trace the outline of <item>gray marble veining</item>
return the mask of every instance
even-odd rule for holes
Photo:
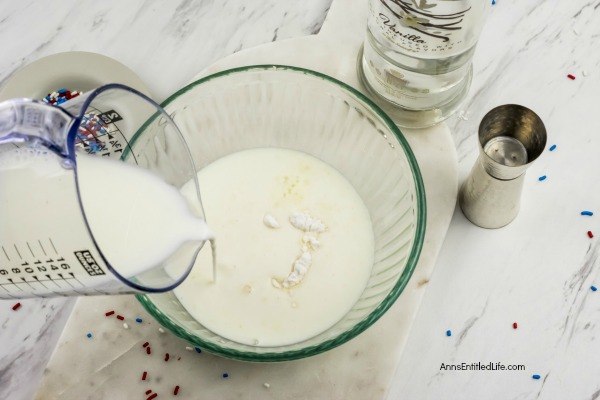
[[[465,176],[477,157],[476,130],[483,115],[495,105],[518,102],[535,110],[543,119],[549,131],[549,144],[558,144],[556,152],[546,152],[527,174],[521,213],[515,222],[502,230],[488,231],[473,226],[457,211],[401,362],[390,392],[390,399],[600,399],[600,364],[595,360],[600,349],[600,293],[589,290],[592,284],[600,285],[597,239],[586,238],[588,229],[600,234],[600,190],[597,183],[600,169],[600,120],[596,117],[600,88],[600,1],[497,0],[476,52],[473,87],[461,115],[448,120],[458,149],[461,172]],[[0,83],[17,68],[40,57],[60,51],[77,50],[97,51],[118,59],[140,74],[160,100],[166,97],[211,62],[236,51],[269,41],[310,34],[319,30],[331,1],[183,1],[77,2],[73,0],[61,3],[0,0]],[[63,300],[41,301],[26,301],[17,313],[9,310],[13,302],[0,302],[0,399],[30,399],[44,365],[67,317],[70,305]],[[440,364],[480,361],[527,365],[526,371],[440,371]],[[589,219],[578,215],[581,209],[593,209],[597,214]],[[566,78],[568,72],[577,75],[575,82]],[[541,174],[549,176],[546,182],[536,181]],[[535,372],[543,376],[539,381],[530,378]],[[444,336],[447,329],[454,331],[451,337]],[[511,329],[516,320],[520,328]]]
[[[0,399],[28,399],[32,397],[40,380],[43,370],[49,359],[58,338],[69,316],[74,303],[74,299],[59,299],[39,300],[33,299],[20,301],[22,305],[17,311],[11,311],[15,301],[0,301],[0,354]]]
[[[101,2],[67,0],[57,4],[46,2],[0,0],[0,37],[4,54],[0,62],[0,82],[16,69],[43,56],[63,51],[77,50],[98,52],[119,60],[138,73],[153,91],[157,99],[164,99],[208,64],[231,53],[267,42],[319,32],[331,0],[311,0],[302,2],[266,0],[248,2],[240,0],[226,1],[186,0],[164,2],[152,0],[137,0],[122,2],[114,0]]]

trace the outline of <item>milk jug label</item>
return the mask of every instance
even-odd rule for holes
[[[89,250],[85,250],[83,251],[79,251],[73,252],[82,266],[90,276],[105,275],[104,271],[98,264]]]

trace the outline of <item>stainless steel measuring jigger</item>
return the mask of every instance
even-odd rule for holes
[[[479,127],[480,155],[459,194],[459,203],[464,214],[473,223],[484,228],[500,228],[510,223],[519,213],[521,194],[526,170],[540,155],[545,148],[547,135],[545,127],[538,115],[526,107],[511,104],[496,107],[485,115]]]

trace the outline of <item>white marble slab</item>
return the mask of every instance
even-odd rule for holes
[[[373,327],[351,342],[325,354],[308,359],[275,365],[242,363],[208,356],[190,361],[186,358],[176,365],[186,365],[181,371],[160,370],[161,357],[149,358],[140,347],[149,336],[131,332],[119,332],[116,339],[114,329],[102,335],[103,342],[94,342],[92,347],[82,339],[86,327],[102,323],[102,310],[95,307],[97,300],[80,299],[48,366],[46,375],[38,394],[39,399],[67,399],[100,398],[117,395],[130,398],[144,391],[137,385],[127,385],[142,372],[135,365],[145,365],[156,370],[161,383],[176,379],[190,397],[199,390],[222,397],[300,399],[384,399],[404,345],[441,245],[454,208],[457,187],[456,158],[449,132],[444,125],[424,131],[405,132],[416,154],[423,172],[428,201],[428,218],[426,240],[422,258],[409,285],[393,308]],[[334,1],[321,32],[316,36],[283,41],[239,52],[212,65],[202,75],[237,66],[270,63],[290,64],[322,71],[358,87],[355,65],[366,22],[366,5],[363,1]],[[103,299],[104,309],[134,308],[138,314],[145,314],[130,300]],[[180,340],[171,337],[162,341],[160,349],[182,350],[185,346]],[[65,370],[72,367],[74,352],[86,355],[82,363],[76,362],[75,370],[67,380]],[[221,370],[231,374],[225,386],[219,376]],[[162,393],[170,389],[153,385],[153,389]],[[268,382],[270,387],[266,394],[263,382]],[[198,381],[198,375],[208,378]]]
[[[16,303],[12,301],[0,301],[0,376],[0,399],[31,399],[41,379],[42,374],[74,305],[75,299],[61,299],[41,300],[30,299],[21,301],[21,309],[12,312],[11,307]]]

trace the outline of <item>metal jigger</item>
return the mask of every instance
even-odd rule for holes
[[[459,203],[464,214],[473,223],[484,228],[499,228],[507,225],[517,216],[520,206],[520,199],[526,170],[542,153],[546,144],[546,129],[538,115],[528,108],[518,105],[503,105],[493,109],[485,115],[479,127],[480,155],[459,194]]]

